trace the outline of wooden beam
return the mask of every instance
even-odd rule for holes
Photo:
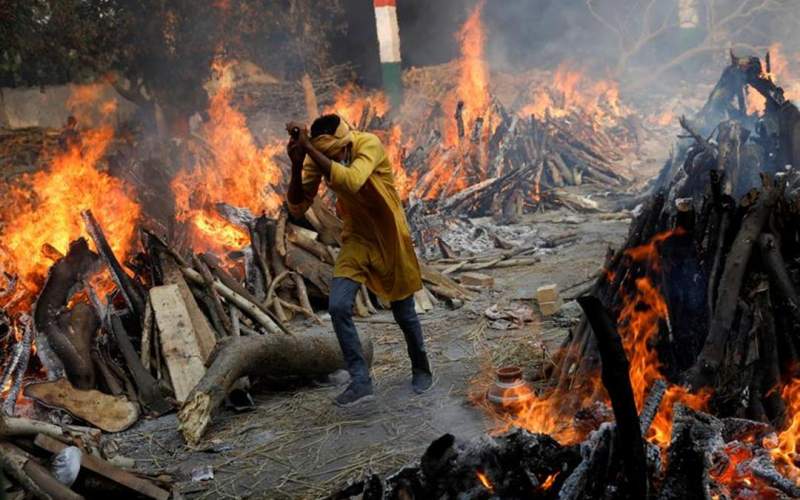
[[[205,375],[205,362],[207,358],[203,355],[196,336],[190,314],[184,301],[178,285],[173,284],[154,287],[150,290],[150,298],[156,322],[160,333],[159,337],[163,354],[170,376],[177,400],[182,403],[195,385]]]

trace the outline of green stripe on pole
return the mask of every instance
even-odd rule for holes
[[[402,75],[402,67],[400,62],[396,62],[392,63],[384,63],[381,65],[382,69],[382,76],[383,88],[389,99],[393,108],[399,107],[402,103],[403,96]]]

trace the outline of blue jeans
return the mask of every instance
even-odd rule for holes
[[[355,297],[361,285],[355,281],[345,278],[333,278],[329,300],[329,311],[335,332],[342,351],[347,368],[353,382],[371,384],[371,380],[368,367],[352,316],[352,311]],[[391,303],[392,312],[395,320],[400,327],[404,335],[413,372],[419,372],[431,373],[424,345],[421,324],[415,310],[413,295],[405,299]]]

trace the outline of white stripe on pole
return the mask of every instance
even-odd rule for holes
[[[382,6],[375,8],[376,25],[379,43],[380,59],[381,63],[395,63],[401,61],[399,28],[395,6]]]

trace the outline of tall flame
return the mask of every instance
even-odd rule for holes
[[[55,152],[51,163],[45,170],[23,176],[11,187],[7,196],[0,204],[0,221],[4,225],[3,238],[0,242],[0,266],[8,273],[17,275],[28,296],[17,305],[27,310],[53,261],[43,250],[48,244],[63,254],[67,251],[70,242],[82,236],[87,237],[80,212],[87,209],[91,210],[103,228],[114,253],[121,259],[125,259],[129,252],[140,210],[131,188],[101,169],[99,163],[105,154],[114,135],[112,126],[108,124],[82,133],[79,141],[70,144],[65,151]],[[76,100],[85,102],[92,97],[92,88],[79,88]],[[101,103],[104,112],[113,111],[113,104]]]
[[[623,306],[619,314],[617,325],[629,362],[629,374],[637,409],[642,409],[649,390],[656,381],[664,378],[661,373],[661,366],[655,346],[662,324],[669,323],[669,313],[667,304],[657,287],[648,276],[643,276],[634,280],[631,292],[623,296]],[[654,421],[646,437],[663,449],[668,445],[671,437],[673,405],[678,402],[694,409],[703,409],[711,395],[707,390],[694,395],[681,386],[670,386],[667,391]],[[658,272],[661,265],[659,248],[662,243],[671,237],[682,234],[682,230],[678,229],[657,234],[648,243],[626,251],[626,256],[632,263],[645,263],[652,272]]]
[[[419,194],[428,199],[438,198],[442,193],[456,193],[468,187],[471,180],[463,168],[467,161],[460,161],[465,155],[476,152],[479,167],[483,176],[488,165],[488,147],[474,147],[469,139],[480,119],[485,122],[479,131],[478,143],[485,144],[488,139],[490,131],[490,101],[488,68],[484,56],[485,33],[482,23],[482,10],[486,0],[482,0],[476,5],[458,33],[460,48],[460,57],[457,63],[459,76],[455,91],[443,102],[443,140],[444,150],[432,154],[429,169],[426,177],[432,181],[427,183],[427,192]],[[464,137],[460,137],[459,128],[455,117],[460,105]]]
[[[269,144],[259,148],[248,128],[245,116],[231,105],[232,91],[232,78],[231,65],[218,59],[212,68],[220,80],[220,85],[210,100],[209,112],[210,120],[203,129],[204,137],[211,151],[209,158],[199,160],[193,168],[185,168],[178,173],[171,185],[176,198],[179,220],[191,222],[191,245],[197,250],[221,250],[240,249],[248,241],[246,232],[223,219],[213,208],[216,203],[224,202],[239,208],[246,208],[255,214],[275,214],[281,205],[282,199],[277,190],[282,181],[282,171],[272,159],[283,148],[279,144]]]

